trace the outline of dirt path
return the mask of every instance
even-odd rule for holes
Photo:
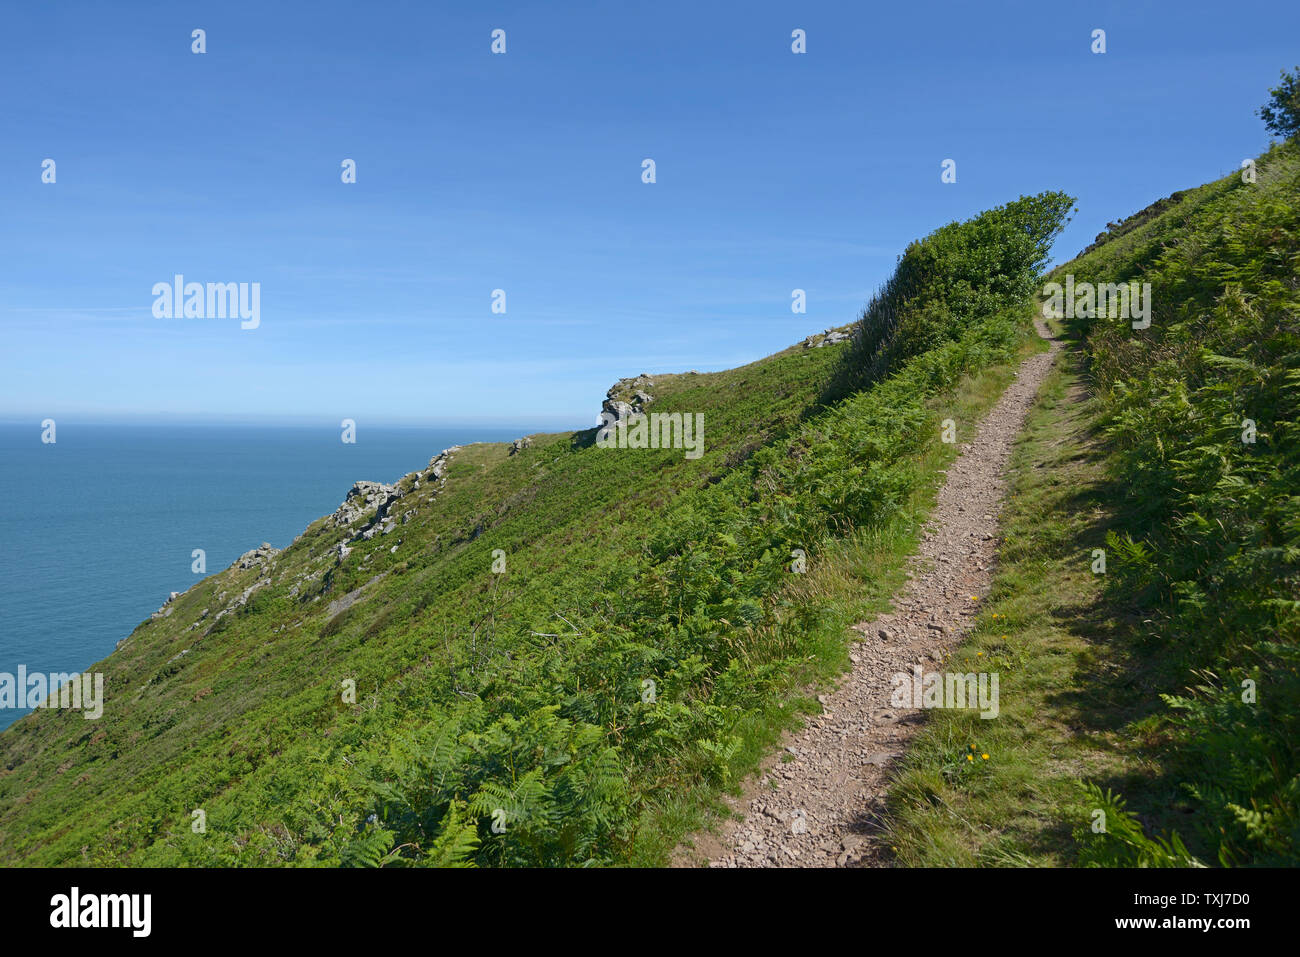
[[[912,674],[913,664],[933,672],[971,627],[978,603],[988,592],[997,545],[997,521],[1006,488],[1005,474],[1014,441],[1060,346],[1052,339],[1050,351],[1030,357],[951,466],[917,553],[910,561],[908,583],[894,599],[894,612],[855,626],[864,638],[851,648],[852,667],[834,692],[820,697],[825,710],[787,740],[733,806],[745,819],[726,821],[719,835],[697,834],[689,862],[718,867],[799,867],[872,866],[887,861],[875,838],[893,765],[924,721],[922,710],[892,708],[890,702],[896,673]],[[1051,338],[1040,324],[1038,334]]]

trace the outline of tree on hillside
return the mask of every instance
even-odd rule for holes
[[[1300,131],[1300,66],[1296,66],[1294,73],[1281,72],[1281,84],[1270,91],[1272,99],[1258,110],[1258,115],[1263,119],[1268,130],[1285,138],[1294,138]]]

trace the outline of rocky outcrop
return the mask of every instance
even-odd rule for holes
[[[533,443],[530,437],[527,436],[514,440],[509,455],[515,455],[527,448],[531,448]]]
[[[410,507],[396,516],[393,506],[407,494],[421,490],[421,478],[434,486],[425,499],[431,498],[444,486],[452,457],[462,446],[454,446],[440,452],[431,459],[426,469],[409,475],[392,485],[370,481],[355,482],[345,500],[333,514],[331,520],[335,528],[344,528],[354,531],[347,543],[337,543],[333,548],[336,562],[341,563],[351,551],[349,544],[388,534],[414,517],[416,509]],[[364,517],[364,524],[356,526]]]
[[[608,391],[605,399],[602,404],[602,414],[612,417],[614,422],[621,423],[642,412],[655,398],[645,390],[654,386],[654,382],[645,372],[638,376],[618,380]]]
[[[258,590],[271,584],[271,579],[268,577],[257,581],[252,585],[245,589],[235,601],[226,609],[222,612],[223,614],[234,609],[241,607],[246,604],[252,595]]]
[[[378,534],[387,534],[396,527],[396,520],[390,516],[390,507],[406,494],[399,485],[388,485],[374,482],[360,481],[355,483],[346,500],[333,515],[335,527],[350,527],[364,516],[370,516],[363,526],[356,530],[350,541],[369,540]],[[411,486],[412,490],[419,488],[417,479]],[[340,562],[345,556],[345,552],[339,555]],[[406,516],[411,514],[413,510],[408,510]]]
[[[833,329],[826,329],[823,333],[808,337],[802,344],[804,348],[819,348],[830,345],[836,345],[850,340],[852,334],[846,329]]]
[[[346,498],[332,516],[333,525],[337,528],[348,527],[375,508],[378,514],[400,495],[396,486],[370,481],[358,481],[353,485]]]
[[[453,454],[461,449],[461,446],[453,446],[441,452],[430,460],[425,480],[444,483]]]
[[[221,619],[246,605],[255,592],[272,584],[272,580],[269,576],[258,580],[241,592],[241,594],[214,616],[211,624],[204,633],[204,637],[210,634]],[[199,619],[200,622],[207,617],[207,609]],[[216,597],[223,599],[227,593],[223,592]],[[197,621],[191,629],[198,626]]]
[[[280,552],[268,543],[264,542],[258,547],[243,554],[232,564],[239,569],[243,570],[264,565]]]
[[[174,609],[174,603],[181,593],[174,591],[169,593],[169,597],[159,609],[151,615],[151,621],[170,616]]]

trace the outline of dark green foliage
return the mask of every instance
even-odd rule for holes
[[[1086,323],[1087,348],[1109,438],[1115,451],[1115,475],[1128,490],[1129,527],[1109,540],[1108,583],[1116,602],[1137,604],[1152,648],[1178,663],[1185,684],[1166,692],[1169,769],[1193,800],[1195,840],[1223,864],[1295,863],[1300,824],[1300,410],[1300,163],[1292,147],[1278,147],[1259,160],[1259,183],[1243,183],[1235,176],[1192,192],[1173,209],[1063,268],[1080,281],[1115,282],[1133,279],[1151,283],[1155,306],[1151,328],[1134,332],[1124,320],[1099,319]],[[1113,847],[1096,853],[1110,860]]]
[[[899,367],[901,363],[943,342],[960,338],[972,323],[1030,297],[1054,240],[1066,223],[1074,199],[1062,193],[1044,193],[989,210],[966,222],[949,224],[924,239],[911,243],[899,260],[895,274],[869,304],[860,321],[854,345],[856,354],[849,386],[859,387]]]
[[[1107,867],[1204,867],[1202,863],[1191,854],[1177,834],[1164,838],[1154,838],[1147,836],[1141,824],[1127,808],[1124,799],[1109,790],[1104,791],[1094,784],[1085,784],[1082,789],[1085,806],[1091,809],[1090,819],[1104,822],[1104,838],[1095,838],[1091,823],[1078,829],[1077,836],[1083,845],[1079,863],[1086,866]],[[1102,818],[1091,817],[1099,812]]]
[[[1279,85],[1270,90],[1271,97],[1268,103],[1258,109],[1258,114],[1270,132],[1285,138],[1294,138],[1300,131],[1300,65],[1292,72],[1281,71]]]

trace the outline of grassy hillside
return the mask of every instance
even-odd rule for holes
[[[1116,225],[1049,281],[1151,283],[1153,308],[1148,329],[1105,315],[1066,317],[1061,326],[1075,347],[1044,392],[1017,453],[999,575],[977,632],[959,656],[963,662],[990,660],[1002,670],[1003,719],[982,725],[957,712],[935,713],[894,796],[892,841],[905,864],[1296,864],[1300,824],[1300,239],[1300,157],[1293,142],[1259,158],[1257,183],[1235,175],[1170,197]],[[969,740],[977,741],[993,760],[968,772],[952,757]],[[1105,551],[1105,572],[1096,572],[1096,548]]]
[[[194,586],[136,629],[104,663],[106,705],[98,722],[72,712],[37,711],[0,734],[0,862],[8,864],[558,864],[659,863],[709,805],[806,706],[799,689],[845,664],[846,625],[888,589],[950,447],[939,442],[939,413],[986,407],[1014,357],[1035,347],[1025,306],[1072,200],[1045,193],[945,227],[904,251],[896,279],[868,306],[850,345],[799,346],[727,373],[650,376],[648,412],[703,413],[705,451],[597,448],[594,431],[535,436],[523,450],[495,444],[468,445],[401,479],[393,490],[359,486],[338,513],[315,522],[284,552],[252,555]]]

